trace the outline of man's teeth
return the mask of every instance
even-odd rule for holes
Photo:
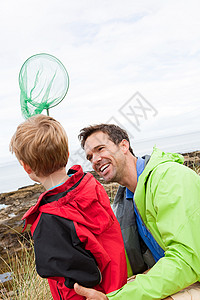
[[[102,172],[110,165],[108,164],[105,165],[100,168],[100,171]]]

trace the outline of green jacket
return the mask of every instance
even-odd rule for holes
[[[137,207],[145,225],[161,247],[165,252],[165,256],[158,261],[147,274],[139,274],[133,282],[127,284],[119,290],[107,295],[109,299],[116,300],[120,299],[131,300],[139,300],[162,299],[184,288],[197,281],[200,281],[200,237],[199,233],[200,225],[200,177],[193,171],[187,167],[183,166],[183,156],[178,154],[164,153],[155,147],[152,155],[142,174],[140,175],[134,197]]]

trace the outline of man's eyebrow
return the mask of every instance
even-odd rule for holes
[[[91,151],[96,150],[100,147],[105,146],[105,144],[98,144],[98,145],[94,147],[89,149],[90,151],[93,150]]]
[[[98,144],[98,145],[94,147],[94,151],[95,150],[100,147],[105,146],[105,144]]]

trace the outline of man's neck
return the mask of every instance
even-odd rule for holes
[[[131,154],[130,155],[127,161],[126,165],[124,169],[124,173],[119,183],[120,184],[126,187],[131,191],[134,193],[137,185],[137,172],[136,168],[137,158]]]
[[[40,183],[44,186],[47,191],[55,186],[56,186],[65,182],[69,177],[66,172],[65,168],[63,168],[53,173],[48,176],[44,177],[39,177]]]

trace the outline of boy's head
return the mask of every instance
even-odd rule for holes
[[[31,117],[22,123],[18,126],[16,131],[11,140],[10,145],[10,150],[12,153],[14,152],[18,160],[29,166],[34,173],[38,176],[47,176],[51,174],[60,169],[65,167],[67,163],[69,154],[68,145],[68,141],[66,133],[64,129],[59,122],[51,117],[43,115],[37,115],[32,117]]]

